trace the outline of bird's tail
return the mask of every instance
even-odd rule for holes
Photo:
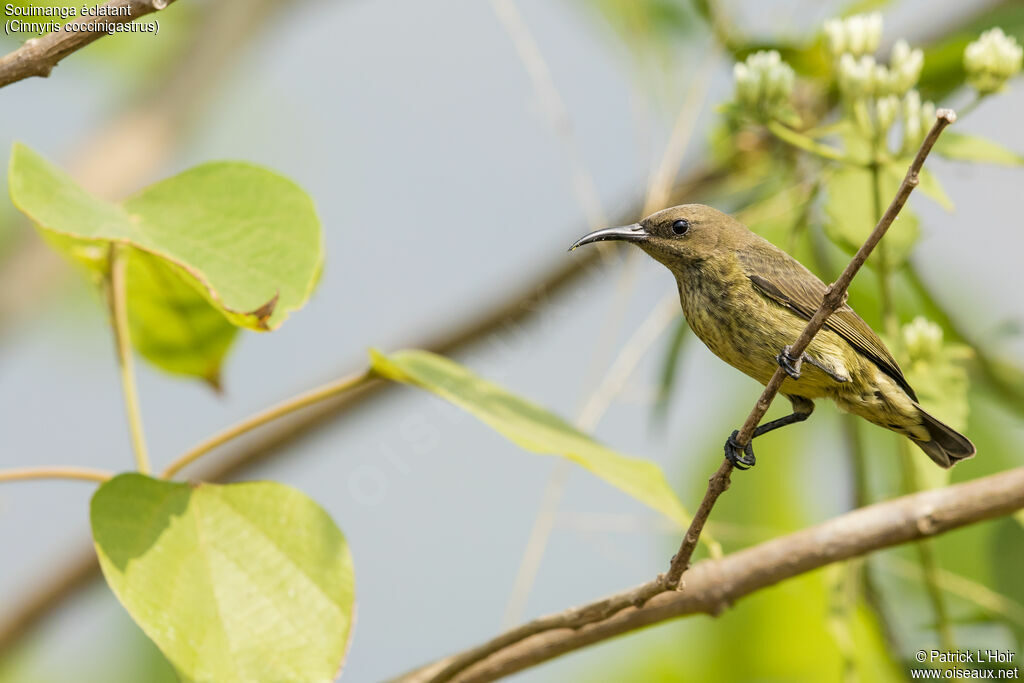
[[[929,437],[928,441],[911,438],[912,441],[926,453],[935,463],[944,468],[950,468],[959,461],[972,457],[976,454],[976,449],[972,442],[966,437],[934,417],[917,405],[923,426],[927,431]]]

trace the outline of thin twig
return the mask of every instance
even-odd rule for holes
[[[0,482],[7,482],[44,479],[65,479],[98,482],[103,483],[115,476],[111,472],[97,469],[71,466],[45,466],[43,467],[29,467],[0,470]]]
[[[519,57],[530,78],[536,95],[555,134],[564,146],[571,168],[571,180],[574,193],[590,225],[595,226],[606,224],[606,217],[593,176],[586,164],[572,131],[571,118],[556,85],[547,63],[535,39],[513,0],[491,0],[492,9],[511,39]]]
[[[376,377],[370,370],[331,382],[284,401],[245,419],[205,440],[176,459],[161,473],[162,478],[169,479],[185,467],[219,446],[259,427],[303,408],[325,401],[334,397],[360,389]]]
[[[641,215],[648,215],[667,206],[681,164],[689,147],[698,118],[706,100],[712,74],[720,56],[717,46],[711,44],[707,49],[705,58],[697,68],[687,89],[684,101],[677,115],[668,141],[657,168],[652,172],[644,205]]]
[[[70,30],[70,23],[62,26],[60,30],[49,33],[39,38],[30,39],[17,49],[0,58],[0,87],[31,77],[47,77],[61,60],[96,40],[108,35],[108,31],[80,31]],[[88,24],[98,23],[121,24],[129,23],[140,17],[163,9],[177,0],[112,0],[103,5],[109,13],[105,16],[95,16],[77,17],[73,23]],[[128,15],[120,13],[127,8]]]
[[[126,247],[117,243],[112,243],[109,249],[109,273],[107,283],[107,295],[114,335],[125,406],[131,435],[132,445],[138,471],[146,475],[151,471],[145,438],[135,375],[127,310],[127,297],[125,281],[126,260],[124,251]]]
[[[474,665],[447,680],[439,674],[466,653],[440,660],[395,679],[396,683],[422,683],[452,680],[462,683],[481,683],[494,680],[595,643],[673,618],[700,613],[717,615],[741,598],[782,581],[834,563],[1012,513],[1024,507],[1024,466],[969,482],[909,495],[846,513],[827,522],[730,554],[720,560],[707,559],[698,563],[686,574],[686,590],[665,592],[659,579],[592,603],[533,621],[474,649],[488,654],[474,659]],[[611,606],[629,605],[603,619],[583,623],[584,615],[608,615]]]
[[[910,194],[919,182],[918,175],[935,142],[946,127],[955,121],[956,115],[951,109],[939,109],[935,123],[923,141],[894,198],[874,229],[836,281],[827,288],[821,304],[789,351],[796,358],[800,358],[818,331],[822,328],[829,316],[845,302],[847,290],[851,282],[904,206]],[[725,458],[719,469],[710,479],[708,489],[687,533],[664,578],[666,589],[675,589],[688,565],[705,522],[718,497],[728,488],[733,465]],[[754,431],[773,401],[787,375],[780,366],[775,372],[741,428],[735,440],[741,448],[750,442]]]

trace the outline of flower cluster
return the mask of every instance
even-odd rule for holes
[[[778,51],[758,51],[748,57],[745,62],[735,64],[734,73],[737,103],[765,117],[776,118],[788,112],[795,79],[793,68],[781,60]]]
[[[978,39],[967,46],[964,53],[964,63],[968,82],[981,96],[1001,91],[1008,80],[1021,71],[1024,52],[1013,36],[1006,36],[1000,28],[994,28],[982,33]]]
[[[855,146],[851,157],[862,161],[866,152],[875,161],[885,161],[914,153],[935,121],[936,104],[924,100],[917,89],[924,65],[924,52],[902,40],[895,41],[886,61],[875,56],[882,39],[883,21],[880,13],[872,13],[825,21],[824,40],[831,58],[844,116],[863,143]],[[734,66],[735,98],[730,108],[741,117],[773,125],[800,126],[800,120],[791,104],[795,80],[794,71],[775,50],[756,52]],[[1024,51],[1014,38],[995,28],[985,32],[965,49],[964,60],[968,83],[982,96],[1001,90],[1009,79],[1021,72]],[[803,148],[813,148],[813,142],[793,142],[792,133],[776,127],[774,133]],[[829,154],[819,152],[823,157],[835,159],[841,153]],[[901,135],[897,137],[892,131],[897,124]]]
[[[934,105],[927,103],[922,107],[919,94],[914,89],[923,68],[923,51],[911,48],[905,40],[896,41],[891,51],[888,65],[878,63],[872,53],[880,41],[882,26],[881,16],[877,13],[826,22],[825,29],[829,48],[836,61],[838,86],[847,111],[863,134],[872,139],[883,140],[898,118],[902,118],[905,133],[902,148],[912,147],[920,141],[921,112],[934,112]]]
[[[904,325],[902,329],[903,345],[912,362],[929,361],[938,357],[943,347],[943,331],[941,327],[921,316],[917,316],[911,323]]]

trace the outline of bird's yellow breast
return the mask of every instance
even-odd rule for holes
[[[776,357],[783,347],[793,343],[806,325],[806,320],[760,294],[739,267],[731,268],[720,263],[713,265],[704,263],[678,279],[681,306],[689,325],[698,338],[718,357],[763,384],[767,384],[778,366]],[[786,379],[780,390],[785,394],[802,396],[810,399],[826,397],[835,398],[837,394],[851,390],[867,369],[861,366],[867,360],[860,357],[852,347],[831,330],[823,329],[814,339],[807,353],[829,369],[829,373],[807,363],[803,364],[800,380]],[[848,382],[839,382],[832,375],[848,378]]]

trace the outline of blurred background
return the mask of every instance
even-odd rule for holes
[[[223,370],[222,391],[140,364],[141,401],[152,454],[158,467],[212,432],[284,397],[364,366],[367,348],[433,347],[573,421],[616,450],[660,463],[686,506],[694,507],[721,455],[721,443],[751,407],[761,387],[716,359],[681,326],[672,276],[655,262],[625,250],[564,252],[583,232],[686,200],[746,211],[751,226],[798,255],[826,281],[840,271],[846,255],[826,239],[828,217],[815,193],[789,203],[785,189],[807,165],[757,132],[726,125],[718,107],[733,97],[732,65],[758,47],[779,48],[803,79],[823,79],[821,26],[827,18],[860,10],[884,12],[883,47],[902,37],[926,49],[921,94],[950,106],[969,104],[959,55],[982,30],[996,25],[1024,40],[1024,3],[905,0],[862,2],[647,0],[346,0],[181,0],[159,14],[161,33],[107,37],[65,60],[48,79],[21,81],[0,91],[0,150],[19,139],[66,166],[87,188],[114,199],[205,160],[242,159],[264,164],[296,180],[315,198],[324,228],[328,260],[311,303],[274,334],[241,334]],[[585,472],[521,450],[478,422],[426,393],[395,386],[356,406],[326,407],[310,425],[295,420],[212,455],[188,476],[278,480],[299,487],[327,509],[350,541],[356,569],[357,619],[343,680],[380,680],[477,643],[516,623],[643,582],[666,567],[681,530]],[[1006,518],[938,537],[925,551],[909,546],[809,574],[746,598],[724,615],[671,622],[573,654],[519,675],[522,681],[899,680],[912,653],[952,638],[957,647],[1020,650],[1024,629],[1024,521]],[[933,159],[928,162],[956,206],[953,212],[915,194],[921,232],[907,268],[894,279],[899,323],[924,315],[941,327],[947,343],[974,347],[962,382],[968,430],[980,455],[952,472],[954,482],[1020,465],[1024,429],[1024,319],[1019,262],[1024,242],[1019,206],[1024,168]],[[132,464],[107,316],[83,278],[51,253],[7,199],[0,204],[0,467],[56,463],[122,470]],[[55,481],[0,487],[0,681],[174,681],[170,668],[126,615],[92,567],[87,512],[92,484]],[[819,522],[865,502],[901,495],[912,483],[891,433],[847,421],[824,402],[809,422],[758,441],[758,468],[735,476],[709,527],[729,551]],[[956,127],[1024,153],[1024,80],[964,116]],[[874,276],[866,270],[852,294],[853,304],[881,330]],[[827,94],[807,107],[824,118],[836,97]]]

